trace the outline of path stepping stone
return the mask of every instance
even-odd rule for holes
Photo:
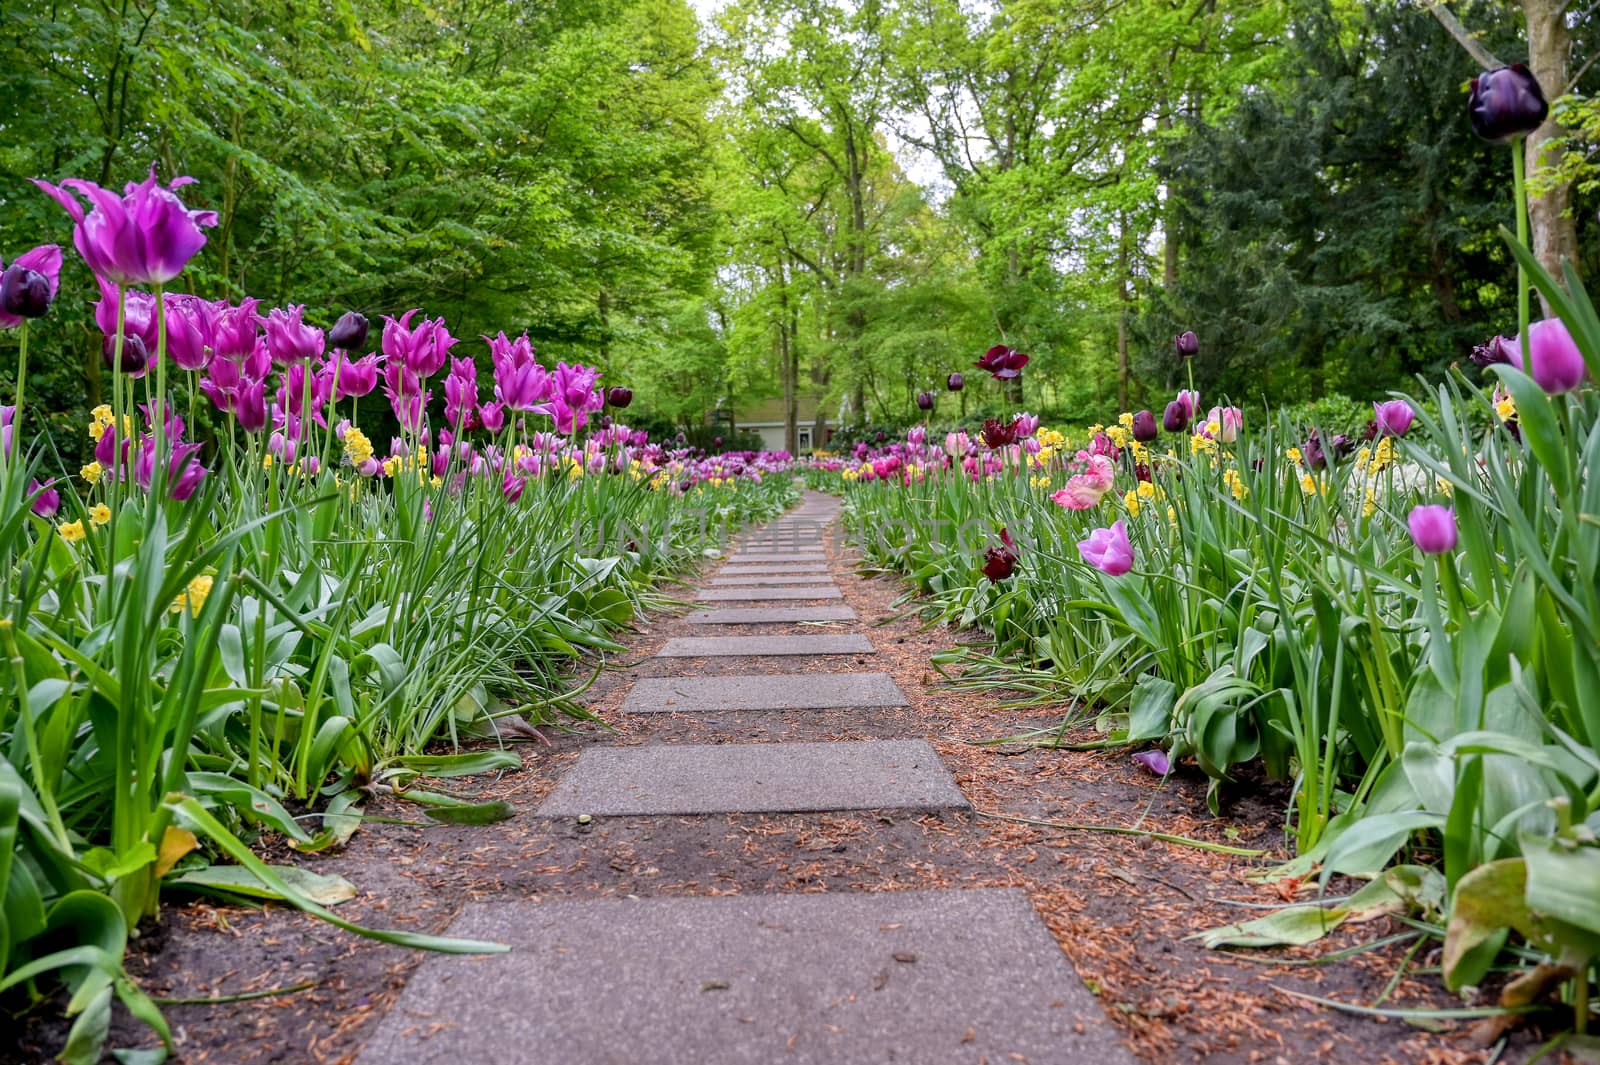
[[[728,576],[813,575],[825,575],[829,573],[829,566],[824,562],[801,562],[797,563],[774,563],[762,565],[749,565],[729,564],[722,567],[716,572],[719,577]]]
[[[831,579],[827,573],[814,574],[779,574],[775,575],[753,574],[737,574],[726,576],[719,575],[709,581],[711,586],[743,585],[774,586],[832,584]]]
[[[671,638],[655,656],[659,658],[692,657],[828,655],[833,654],[873,654],[877,651],[866,636],[859,634],[834,635],[694,637]]]
[[[825,586],[764,588],[758,587],[721,587],[702,590],[694,598],[699,601],[771,601],[825,599],[843,599],[842,592],[831,583]]]
[[[753,607],[712,609],[690,613],[683,619],[690,624],[749,624],[831,622],[855,620],[858,614],[849,606],[816,605],[796,607]]]
[[[856,1065],[869,1062],[1135,1065],[1098,1006],[1018,888],[467,904],[449,929],[450,934],[511,944],[511,953],[487,956],[428,955],[358,1057],[358,1065],[523,1065],[530,1062],[686,1065]]]
[[[728,557],[727,561],[737,563],[762,564],[790,562],[805,562],[820,563],[828,561],[826,556],[819,552],[771,552],[751,553],[741,552]]]
[[[798,812],[896,808],[920,810],[967,806],[966,800],[933,749],[921,739],[814,743],[676,744],[601,747],[586,749],[537,811],[539,817],[691,815],[742,812]]]
[[[627,713],[733,711],[899,707],[909,705],[904,694],[887,673],[837,673],[833,674],[756,674],[703,677],[661,677],[636,680],[625,699],[622,708]]]

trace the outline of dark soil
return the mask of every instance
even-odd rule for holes
[[[1132,764],[1125,752],[1093,753],[973,745],[1060,721],[1061,708],[1006,709],[997,695],[951,692],[927,663],[959,637],[906,618],[881,626],[904,587],[888,578],[861,580],[836,548],[833,575],[863,621],[791,627],[797,632],[868,632],[880,653],[819,659],[648,660],[671,636],[779,631],[773,627],[691,626],[674,617],[656,618],[590,692],[592,703],[620,732],[591,727],[553,735],[551,746],[523,745],[523,769],[474,782],[482,795],[507,799],[520,813],[508,823],[474,827],[366,824],[342,853],[314,859],[271,855],[349,878],[362,893],[339,913],[369,924],[439,933],[467,900],[891,890],[953,886],[1022,886],[1134,1052],[1149,1062],[1288,1063],[1469,1063],[1489,1058],[1462,1029],[1436,1033],[1320,1008],[1286,990],[1366,1005],[1381,996],[1407,947],[1401,944],[1316,969],[1262,962],[1311,957],[1398,931],[1387,919],[1339,932],[1315,947],[1240,957],[1202,949],[1185,935],[1263,913],[1225,903],[1280,903],[1285,888],[1257,884],[1250,875],[1289,855],[1280,832],[1287,792],[1280,784],[1241,782],[1223,819],[1209,816],[1199,773],[1181,772],[1165,784]],[[174,999],[221,996],[312,983],[304,990],[231,1004],[168,1006],[181,1062],[226,1065],[350,1062],[422,955],[374,944],[283,908],[256,910],[198,902],[164,908],[162,927],[138,941],[129,968],[150,994]],[[926,736],[938,749],[976,809],[967,814],[850,813],[544,821],[530,814],[584,747],[595,744],[847,739]],[[632,716],[614,713],[635,676],[745,672],[755,668],[775,672],[890,671],[914,704],[903,710]],[[40,1011],[0,1032],[0,1062],[45,1062],[65,1031],[51,1011]],[[1020,823],[1001,816],[1148,829],[1271,852],[1258,861],[1148,839]],[[1431,974],[1401,978],[1385,1002],[1393,1006],[1458,1006]],[[415,808],[390,800],[371,802],[369,815],[421,822]],[[149,1032],[119,1014],[114,1032],[120,1045],[149,1044]],[[1537,1041],[1524,1034],[1500,1061],[1525,1061]],[[1436,967],[1438,950],[1429,947],[1412,964]],[[507,996],[538,995],[540,989],[518,987]]]

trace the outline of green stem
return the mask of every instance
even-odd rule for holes
[[[21,429],[24,412],[24,396],[27,371],[27,362],[29,331],[29,321],[25,318],[21,321],[19,337],[19,352],[16,385],[15,403],[12,424],[12,449],[20,457],[23,441]],[[4,454],[0,452],[0,471],[6,471],[8,460]]]
[[[155,375],[155,401],[151,407],[151,415],[155,422],[154,429],[155,449],[151,483],[151,497],[159,502],[165,495],[168,470],[166,428],[167,420],[166,365],[165,351],[167,338],[167,329],[163,288],[160,283],[155,288],[155,306],[158,327]]]
[[[1518,241],[1524,248],[1528,247],[1529,235],[1529,222],[1525,184],[1525,143],[1519,138],[1512,143],[1515,209]],[[1518,305],[1519,343],[1522,349],[1523,369],[1531,377],[1534,371],[1529,340],[1530,310],[1530,280],[1526,271],[1519,263],[1517,272],[1518,278]]]

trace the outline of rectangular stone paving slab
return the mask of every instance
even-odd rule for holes
[[[740,812],[779,812],[966,807],[966,800],[935,752],[924,740],[896,740],[817,743],[673,744],[598,747],[585,750],[536,813],[540,817],[685,815]]]
[[[1019,889],[973,889],[467,904],[448,933],[510,943],[511,953],[487,956],[427,955],[362,1051],[357,1065],[645,1065],[877,1065],[881,1063],[1085,1065],[1134,1065],[1131,1055]]]
[[[749,574],[718,575],[709,582],[714,586],[741,585],[776,586],[809,585],[827,584],[832,587],[828,573],[779,575]]]
[[[869,639],[860,633],[834,635],[685,637],[671,639],[657,654],[657,658],[732,656],[781,656],[877,653]]]
[[[673,677],[645,678],[635,681],[622,706],[628,713],[812,709],[856,707],[896,707],[908,705],[904,694],[887,673],[845,673],[841,674],[756,674],[703,677]]]
[[[797,563],[776,563],[747,565],[741,564],[726,564],[716,571],[718,577],[770,575],[826,575],[830,571],[827,562],[799,562]]]
[[[786,551],[740,552],[727,557],[728,562],[758,564],[793,562],[827,562],[826,555],[819,551],[809,550],[804,552],[798,551]]]
[[[831,599],[843,599],[842,593],[836,586],[830,584],[808,587],[789,587],[771,588],[749,587],[720,587],[701,590],[694,598],[699,601],[769,601]]]
[[[759,607],[725,608],[699,611],[686,615],[685,622],[692,624],[749,624],[830,622],[855,620],[858,616],[852,607],[817,604],[798,607]]]

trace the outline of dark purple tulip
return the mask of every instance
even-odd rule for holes
[[[947,389],[952,392],[956,392],[961,391],[964,387],[964,375],[958,372],[952,372],[947,379]]]
[[[1147,409],[1137,412],[1132,418],[1132,434],[1135,440],[1144,443],[1149,443],[1157,438],[1159,431],[1155,418],[1151,411]]]
[[[723,437],[717,436],[713,438],[713,446],[718,448],[722,447],[723,443]]]
[[[1005,345],[994,345],[974,364],[978,368],[990,372],[995,379],[1006,380],[1018,377],[1031,358]]]
[[[1199,342],[1195,333],[1191,330],[1177,335],[1174,339],[1174,346],[1177,354],[1182,358],[1191,358],[1199,353]]]
[[[135,378],[143,376],[148,367],[148,351],[142,338],[137,334],[131,334],[124,337],[119,366],[113,364],[116,359],[115,338],[111,336],[104,337],[102,348],[103,359],[107,368],[119,371]]]
[[[1190,415],[1188,407],[1181,401],[1175,400],[1167,405],[1165,409],[1162,423],[1165,430],[1169,432],[1176,433],[1184,431],[1187,427]]]
[[[1006,529],[1002,528],[1000,534],[1002,546],[988,548],[985,557],[985,563],[982,569],[984,576],[993,584],[1008,578],[1013,574],[1018,557],[1015,551],[1015,546]]]
[[[879,444],[884,444],[887,440],[887,434],[883,431],[879,430],[875,435],[875,441]]]
[[[917,393],[915,399],[916,404],[918,408],[924,411],[930,411],[934,409],[935,401],[935,392],[925,390]]]
[[[1483,139],[1495,143],[1504,143],[1532,132],[1543,123],[1550,111],[1541,87],[1531,71],[1519,63],[1487,72],[1472,80],[1468,103],[1469,117],[1474,132]]]
[[[1336,460],[1346,458],[1356,450],[1355,442],[1347,435],[1341,433],[1334,436],[1331,442],[1333,447],[1333,455]]]
[[[1512,363],[1517,344],[1516,338],[1509,338],[1502,336],[1497,336],[1484,343],[1475,346],[1470,355],[1471,360],[1481,368],[1487,368],[1493,365]]]
[[[207,241],[200,229],[218,224],[216,212],[188,210],[173,190],[195,181],[189,177],[175,177],[167,188],[158,184],[154,164],[143,183],[127,183],[123,197],[86,180],[66,179],[60,187],[35,179],[34,184],[64,207],[75,222],[74,243],[92,272],[117,284],[158,285],[175,279]],[[75,192],[89,199],[93,208],[86,214]]]
[[[1302,454],[1307,467],[1316,470],[1324,469],[1327,465],[1327,458],[1317,432],[1313,432],[1309,435],[1302,448]]]
[[[1017,443],[1019,432],[1019,419],[1008,422],[1001,422],[993,418],[985,420],[980,436],[984,443],[992,449],[997,449]]]
[[[609,389],[606,393],[606,403],[613,408],[625,409],[632,403],[633,393],[631,389],[621,386],[616,386]]]
[[[369,321],[364,315],[352,310],[344,313],[337,321],[328,334],[328,343],[332,348],[352,353],[360,353],[365,346],[368,338],[370,325]]]
[[[56,295],[62,261],[61,249],[56,245],[41,245],[19,255],[0,277],[0,328],[18,327],[24,318],[38,318],[45,314]]]

